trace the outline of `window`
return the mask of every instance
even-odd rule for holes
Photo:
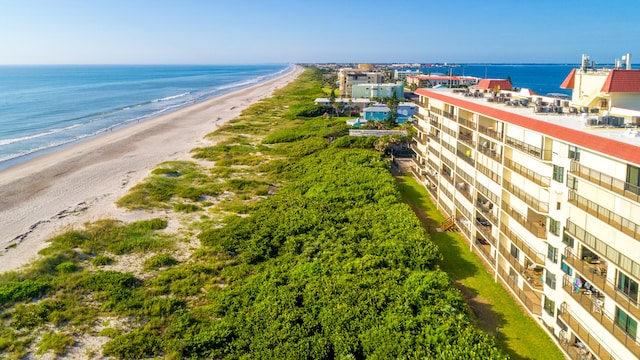
[[[548,270],[546,270],[545,282],[550,288],[555,289],[556,289],[556,279],[555,274],[552,273]]]
[[[561,202],[557,202],[556,206],[556,210],[561,210]]]
[[[637,328],[637,321],[628,316],[623,310],[616,306],[615,321],[616,325],[626,332],[628,335],[634,339],[636,338]]]
[[[619,270],[618,275],[618,281],[617,288],[624,293],[631,299],[635,302],[638,298],[638,283],[632,279],[627,275]]]
[[[560,221],[554,220],[555,219],[550,219],[549,224],[550,226],[549,231],[553,234],[559,237],[561,229],[561,225]]]
[[[632,192],[636,194],[640,194],[640,168],[628,164],[627,169],[627,182],[624,189]]]
[[[549,260],[554,261],[552,262],[557,263],[558,259],[558,249],[548,244],[548,252],[547,256]]]
[[[577,161],[580,161],[580,150],[578,147],[571,145],[569,145],[569,148],[568,157]]]
[[[564,180],[564,167],[559,167],[561,166],[554,165],[553,168],[553,179],[557,182],[562,183]]]
[[[544,307],[545,311],[551,316],[554,316],[555,308],[555,302],[550,299],[546,296],[545,295]]]
[[[572,275],[572,268],[567,265],[564,261],[565,257],[563,254],[561,257],[561,270],[565,273],[569,275]]]
[[[511,248],[510,252],[511,256],[515,258],[517,260],[519,257],[519,249],[513,244],[511,244]]]
[[[568,246],[573,248],[574,246],[574,239],[566,233],[564,233],[563,236],[562,242]]]
[[[567,181],[567,187],[573,190],[578,190],[578,180],[575,176],[569,175],[568,174]]]

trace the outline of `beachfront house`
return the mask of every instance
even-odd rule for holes
[[[391,112],[390,108],[385,105],[379,104],[375,104],[372,106],[368,107],[363,110],[363,116],[365,121],[383,121],[389,119]]]

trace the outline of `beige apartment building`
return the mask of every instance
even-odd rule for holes
[[[572,73],[574,87],[580,81],[586,99],[597,99],[587,105],[571,100],[533,95],[523,96],[521,92],[485,90],[443,89],[418,89],[416,134],[412,146],[415,153],[413,173],[429,191],[433,200],[449,218],[441,226],[442,230],[456,229],[468,240],[470,250],[476,253],[495,276],[545,329],[552,335],[568,357],[574,359],[640,359],[638,288],[640,281],[640,131],[630,127],[640,106],[640,91],[628,91],[634,86],[610,83],[606,89],[624,89],[626,93],[604,92],[602,84],[596,82],[589,88],[578,70]],[[625,112],[614,117],[610,105],[616,97],[625,98]],[[638,70],[617,69],[618,74],[627,82],[638,74]]]

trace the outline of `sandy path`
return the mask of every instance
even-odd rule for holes
[[[114,202],[127,193],[130,188],[144,179],[158,163],[170,160],[190,160],[189,151],[196,147],[210,144],[203,137],[237,115],[249,105],[272,94],[275,89],[280,88],[303,72],[300,67],[295,67],[293,71],[272,80],[214,98],[62,149],[33,159],[0,172],[0,261],[0,272],[13,270],[29,262],[46,244],[45,240],[69,227],[104,218],[114,218],[128,220],[126,211],[115,206]]]

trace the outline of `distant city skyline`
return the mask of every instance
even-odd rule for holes
[[[182,2],[166,1],[129,1],[117,0],[98,2],[60,0],[0,1],[3,10],[0,16],[0,64],[246,64],[335,62],[368,63],[579,63],[581,54],[587,54],[597,63],[608,64],[630,52],[634,63],[639,63],[640,14],[637,1],[628,0],[616,1],[609,6],[597,1],[560,1],[542,0],[534,2],[451,0],[442,2],[411,0],[401,2],[356,0],[345,2],[333,0],[318,2],[283,0],[210,1],[196,0]]]

